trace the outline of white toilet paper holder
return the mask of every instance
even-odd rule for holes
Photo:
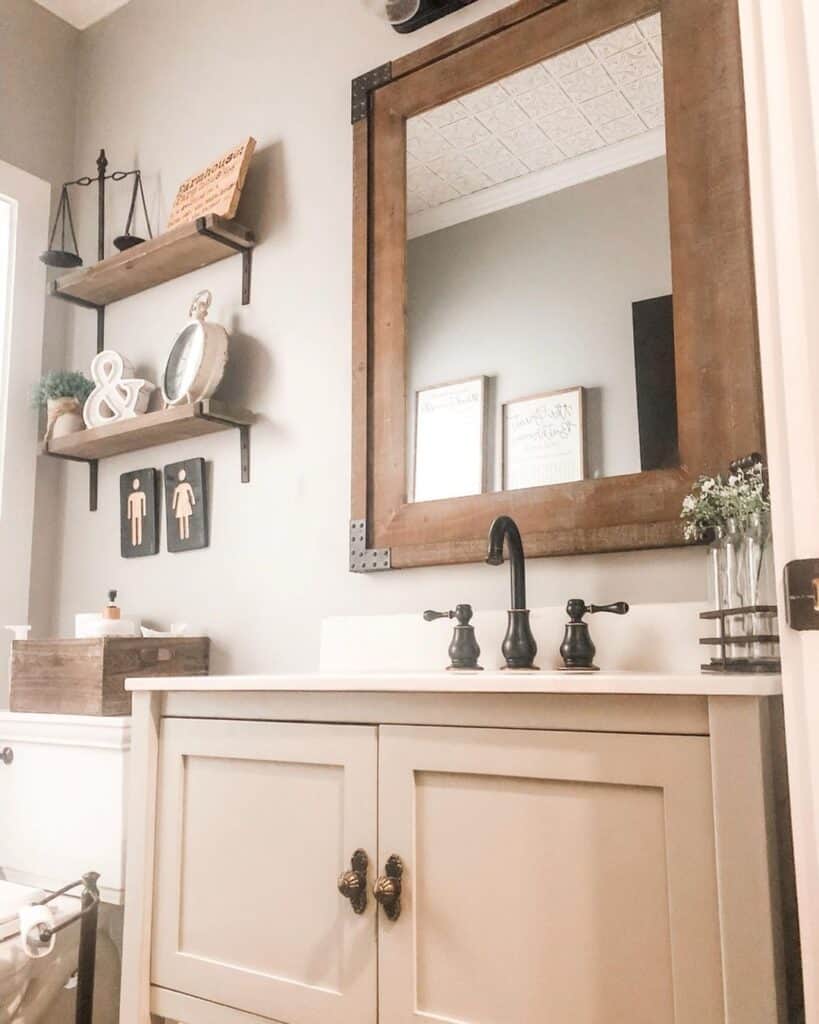
[[[81,908],[79,912],[61,921],[52,927],[44,926],[40,929],[40,941],[47,944],[54,935],[80,921],[80,938],[78,954],[75,1024],[92,1024],[95,974],[96,941],[100,896],[97,884],[100,875],[95,872],[88,872],[79,880],[69,884],[38,901],[33,905],[45,905],[81,886]],[[20,932],[16,931],[0,939],[0,944],[20,937]]]

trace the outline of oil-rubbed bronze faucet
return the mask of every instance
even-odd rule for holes
[[[428,622],[443,618],[455,619],[458,623],[454,628],[453,638],[448,650],[450,658],[450,664],[447,670],[459,670],[482,671],[481,667],[478,663],[478,659],[481,653],[471,621],[473,614],[473,608],[467,604],[458,604],[454,610],[446,612],[428,610],[423,613],[424,620]]]
[[[491,565],[502,565],[504,560],[504,541],[509,554],[511,583],[511,606],[508,612],[508,629],[501,648],[508,669],[533,669],[537,646],[530,627],[530,613],[526,606],[525,558],[521,536],[518,527],[511,517],[503,515],[496,518],[490,527],[487,563]]]

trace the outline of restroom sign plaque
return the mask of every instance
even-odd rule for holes
[[[230,150],[206,168],[183,182],[178,191],[169,216],[168,230],[212,213],[230,220],[235,216],[256,142],[254,138],[249,137],[246,141]]]

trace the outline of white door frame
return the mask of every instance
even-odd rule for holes
[[[46,269],[38,257],[47,245],[51,187],[47,182],[0,160],[0,196],[12,200],[13,216],[11,294],[6,324],[0,324],[0,625],[26,623],[28,619],[36,467],[38,418],[30,403],[31,391],[41,372],[42,364]],[[0,635],[0,707],[6,706],[9,635],[4,630]]]
[[[819,7],[815,0],[739,0],[744,64],[761,357],[768,455],[770,463],[775,551],[780,578],[780,609],[784,608],[781,578],[783,567],[793,559],[819,556],[819,263],[819,180],[817,157],[819,142]],[[806,1020],[819,1023],[819,632],[796,633],[781,622],[786,727],[806,1001]]]

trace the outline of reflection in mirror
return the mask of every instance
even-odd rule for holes
[[[621,475],[678,465],[676,401],[660,15],[656,13],[410,119],[407,124],[408,437],[408,495],[420,500]]]

